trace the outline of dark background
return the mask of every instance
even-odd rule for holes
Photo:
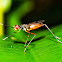
[[[61,24],[62,22],[62,5],[61,0],[32,0],[34,4],[34,9],[26,14],[27,15],[23,15],[25,16],[21,18],[23,19],[19,19],[23,22],[21,23],[29,23],[33,21],[43,20],[47,20],[44,22],[50,26],[53,26],[59,24]],[[5,18],[7,18],[7,17],[11,12],[15,10],[26,1],[29,1],[27,0],[12,0],[12,2],[11,9],[9,10],[10,11],[5,14]]]

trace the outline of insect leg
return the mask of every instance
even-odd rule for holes
[[[53,34],[53,33],[46,24],[44,24],[47,29],[51,32],[58,42],[59,41],[61,44],[62,42],[57,39],[62,39],[58,37]]]
[[[28,34],[28,36],[24,46],[25,47],[27,43],[29,36]]]
[[[27,32],[26,30],[27,33],[35,35],[36,34],[28,31]]]
[[[17,33],[15,32],[14,32],[11,34],[7,37],[6,37],[3,39],[1,40],[4,40],[11,36],[13,33]]]
[[[29,42],[24,51],[25,52],[27,48],[36,35],[37,34],[32,33],[28,31],[25,32],[35,35],[33,37]]]

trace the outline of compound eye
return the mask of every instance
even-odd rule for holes
[[[17,25],[14,27],[17,29],[20,27]]]

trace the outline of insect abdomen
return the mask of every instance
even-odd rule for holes
[[[40,24],[33,24],[29,26],[29,30],[33,30],[37,29],[43,25]]]

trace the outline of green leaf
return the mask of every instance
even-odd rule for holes
[[[20,42],[22,43],[14,43],[14,41],[10,40],[10,38],[7,39],[3,41],[4,40],[1,40],[3,38],[0,38],[0,60],[2,62],[62,62],[62,44],[57,41],[50,32],[46,29],[42,30],[43,31],[39,30],[32,31],[37,34],[36,35],[36,36],[27,49],[25,53],[24,52],[24,43]],[[61,38],[62,38],[62,25],[57,25],[59,26],[52,27],[51,29],[54,33],[56,35]],[[32,38],[32,35],[30,35],[29,40]],[[26,33],[26,37],[27,39],[27,35]],[[62,42],[62,39],[60,39],[61,40]]]

